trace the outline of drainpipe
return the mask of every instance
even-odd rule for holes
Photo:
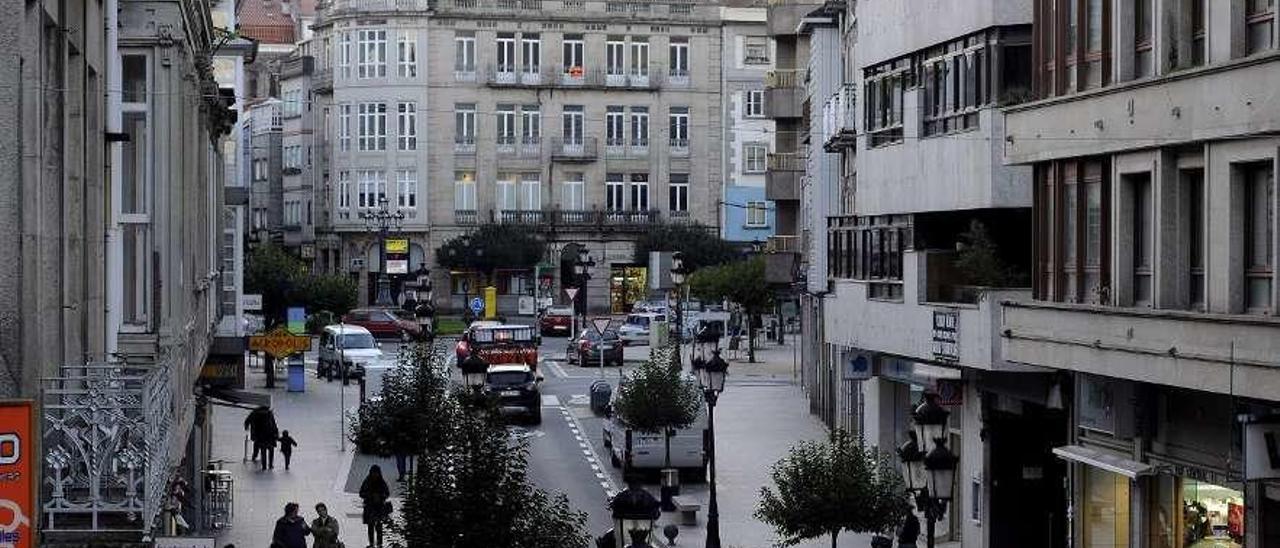
[[[118,350],[118,333],[122,323],[123,285],[122,274],[123,246],[121,230],[119,221],[122,209],[122,143],[114,140],[107,143],[109,208],[105,233],[106,260],[105,271],[106,315],[104,339],[106,356],[109,360]],[[106,127],[108,134],[119,135],[122,131],[122,60],[119,49],[119,0],[105,0],[104,7],[106,18],[106,86],[107,90]]]

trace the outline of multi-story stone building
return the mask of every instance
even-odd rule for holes
[[[723,156],[725,178],[720,218],[721,236],[728,241],[751,246],[764,245],[775,232],[777,221],[774,205],[765,198],[765,169],[775,126],[774,121],[764,116],[764,85],[766,73],[773,69],[776,52],[766,26],[767,9],[760,7],[751,7],[750,2],[736,3],[728,2],[720,9],[722,25],[722,92],[724,129]]]
[[[281,214],[284,246],[309,264],[316,258],[315,237],[314,200],[317,190],[316,179],[317,172],[314,167],[315,147],[315,136],[311,79],[314,71],[314,58],[308,54],[310,43],[304,41],[293,55],[282,63],[280,75],[282,120],[281,135]]]
[[[1002,306],[1001,347],[1005,360],[1057,369],[1075,386],[1074,415],[1054,452],[1066,460],[1074,520],[1058,537],[1075,538],[1075,546],[1199,546],[1210,542],[1250,548],[1280,546],[1280,459],[1264,440],[1280,438],[1280,346],[1276,224],[1280,105],[1275,86],[1280,69],[1275,1],[1133,1],[1034,1],[1033,102],[1009,109],[1001,149],[1007,162],[1035,172],[1028,192],[1033,202],[1032,296]]]
[[[275,98],[269,98],[249,102],[241,129],[248,137],[248,146],[244,153],[250,165],[251,181],[249,189],[249,205],[250,219],[249,230],[250,242],[255,245],[272,243],[277,245],[284,244],[284,231],[283,150],[282,146],[283,128],[283,102]]]

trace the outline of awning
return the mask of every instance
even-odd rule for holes
[[[1155,466],[1126,458],[1122,455],[1112,452],[1079,445],[1068,445],[1060,447],[1053,448],[1053,453],[1063,459],[1081,463],[1122,475],[1132,479],[1145,475],[1151,475],[1155,473]]]
[[[256,408],[262,406],[271,407],[271,394],[253,392],[239,389],[224,388],[207,389],[204,393],[214,404],[243,408]]]

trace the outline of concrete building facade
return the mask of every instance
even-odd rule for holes
[[[303,43],[293,55],[282,63],[280,76],[282,119],[281,140],[282,175],[281,179],[282,199],[282,213],[283,244],[310,265],[315,259],[315,238],[314,199],[317,192],[317,172],[314,167],[315,147],[315,136],[311,78],[314,70],[314,58],[306,54],[310,43]]]
[[[776,52],[767,30],[767,10],[762,7],[742,7],[727,5],[721,8],[722,32],[722,75],[724,135],[724,193],[720,212],[721,236],[730,242],[763,246],[775,232],[777,220],[774,205],[765,198],[765,170],[776,124],[764,113],[764,91],[765,75],[775,67]]]

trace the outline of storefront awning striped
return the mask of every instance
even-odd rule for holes
[[[1077,462],[1105,470],[1134,479],[1146,475],[1151,475],[1155,473],[1155,466],[1130,459],[1118,453],[1110,451],[1079,445],[1067,445],[1052,449],[1055,455],[1066,460]]]

